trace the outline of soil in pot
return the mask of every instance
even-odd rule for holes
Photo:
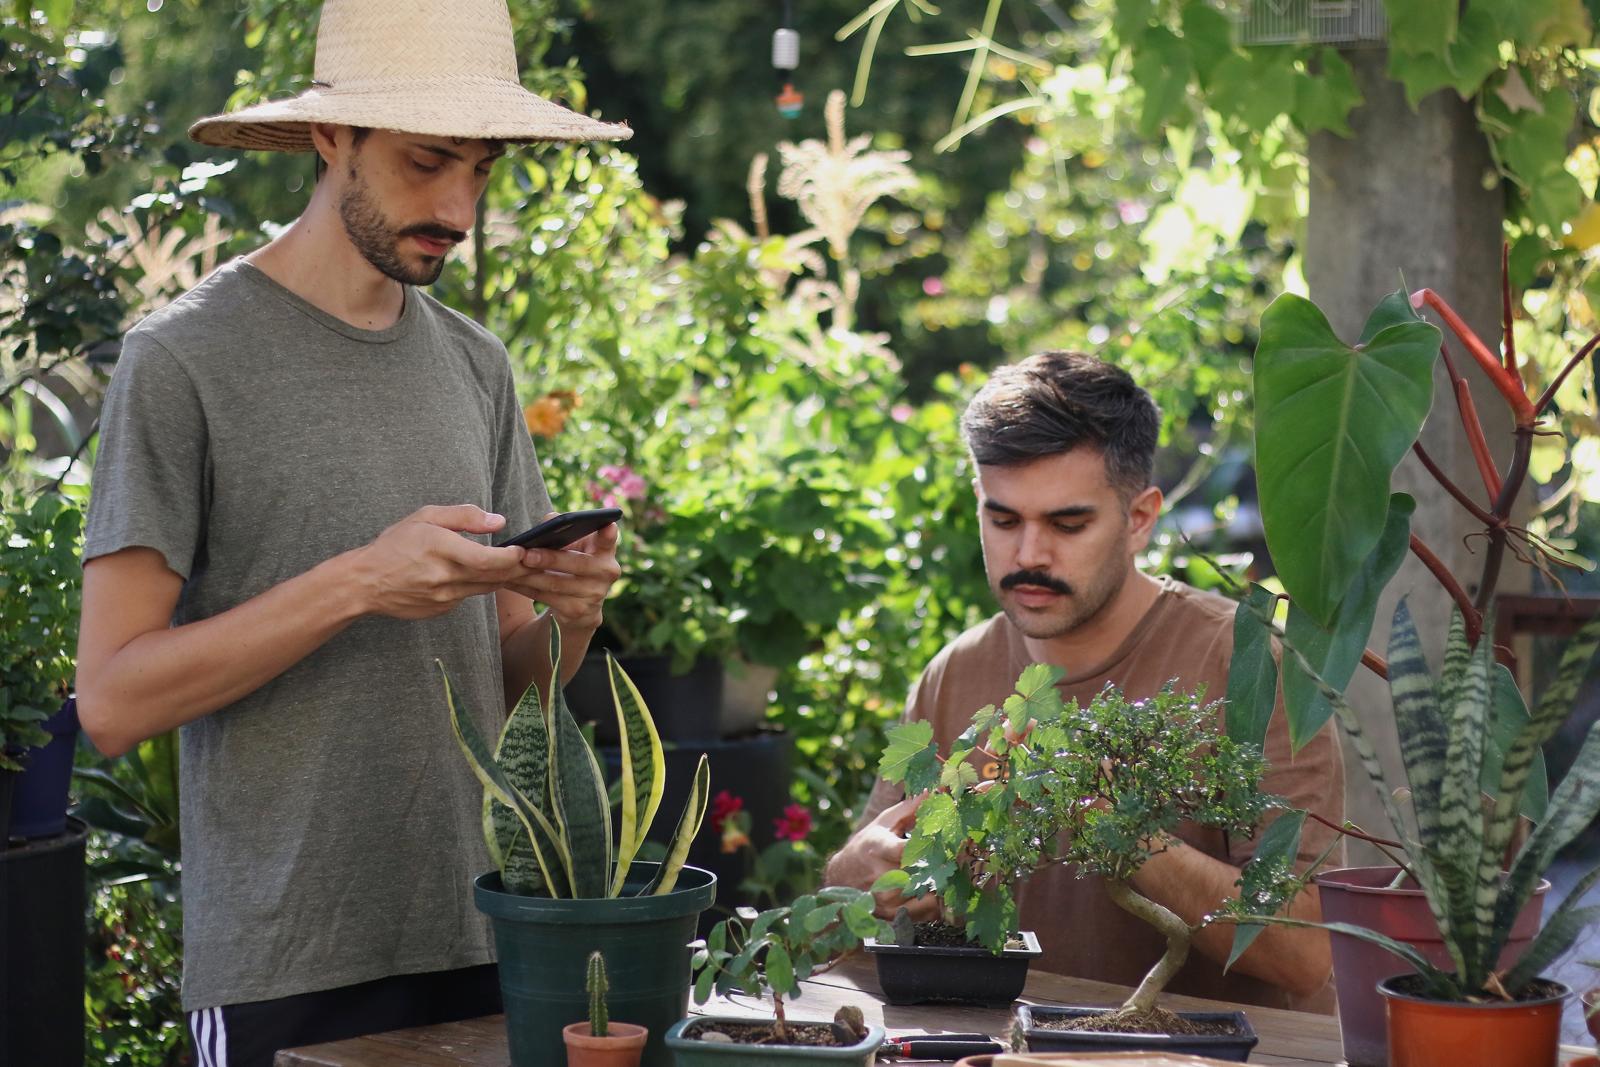
[[[711,1021],[685,1031],[683,1037],[697,1040],[752,1045],[777,1045],[819,1047],[848,1047],[860,1040],[840,1041],[831,1025],[816,1023],[789,1023],[786,1028],[787,1032],[784,1040],[778,1040],[773,1023],[739,1023],[727,1021]]]
[[[1388,1013],[1388,1067],[1549,1067],[1558,1062],[1561,1014],[1571,990],[1556,981],[1536,980],[1514,1001],[1472,1003],[1422,998],[1419,976],[1408,974],[1388,979],[1379,985]]]
[[[1173,1013],[1157,1010],[1142,1018],[1129,1019],[1117,1015],[1117,1009],[1018,1005],[1015,1019],[1025,1035],[1028,1051],[1091,1053],[1142,1052],[1198,1055],[1228,1062],[1246,1062],[1258,1038],[1243,1012],[1193,1012]]]
[[[930,1002],[975,1003],[1001,1007],[1014,1001],[1022,993],[1031,960],[1042,953],[1035,935],[1027,930],[1017,935],[1015,942],[998,955],[983,947],[974,945],[957,929],[951,944],[928,944],[921,935],[920,926],[916,946],[908,947],[867,939],[865,949],[873,956],[881,989],[889,1004],[901,1005]],[[943,931],[929,931],[934,940],[944,940],[949,936]]]
[[[771,1036],[772,1021],[713,1016],[687,1018],[674,1025],[665,1038],[677,1067],[783,1067],[811,1063],[827,1063],[865,1067],[871,1064],[886,1038],[882,1026],[867,1026],[865,1034],[853,1042],[843,1041],[838,1031],[829,1023],[789,1021],[789,1040],[777,1044]]]
[[[914,944],[919,947],[974,948],[963,927],[936,921],[929,921],[915,924],[914,931]],[[1019,950],[1028,948],[1027,943],[1022,936],[1018,935],[1009,939],[1004,947],[1008,950]]]

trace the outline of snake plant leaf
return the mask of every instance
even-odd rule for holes
[[[1391,494],[1389,509],[1378,544],[1362,563],[1336,611],[1332,626],[1324,630],[1299,603],[1291,602],[1285,630],[1288,639],[1295,642],[1320,677],[1334,688],[1343,691],[1359,666],[1371,632],[1381,594],[1407,556],[1415,499],[1405,493]],[[1332,708],[1314,681],[1296,668],[1292,659],[1284,671],[1283,688],[1284,704],[1293,751],[1297,751],[1315,736],[1332,714]]]
[[[1532,718],[1512,673],[1503,665],[1496,663],[1491,668],[1491,700],[1493,727],[1484,756],[1483,776],[1480,783],[1483,791],[1491,797],[1498,797],[1502,786],[1505,757]],[[1542,821],[1549,800],[1549,786],[1542,748],[1534,751],[1533,762],[1520,791],[1520,813],[1534,822]]]
[[[560,895],[568,883],[561,878],[561,870],[570,863],[562,853],[562,843],[545,814],[513,783],[495,760],[487,743],[471,718],[457,703],[449,676],[441,661],[436,660],[443,681],[453,732],[476,777],[495,798],[515,811],[524,824],[530,842],[537,840],[536,831],[554,844],[557,850],[555,855],[547,856],[534,846],[534,857],[545,883],[552,895]]]
[[[1333,629],[1337,607],[1382,536],[1390,506],[1389,483],[1394,468],[1416,439],[1432,401],[1432,369],[1440,344],[1440,330],[1422,320],[1394,321],[1388,305],[1381,305],[1373,327],[1382,326],[1363,344],[1353,348],[1338,339],[1321,310],[1302,297],[1284,293],[1265,312],[1253,370],[1257,417],[1256,465],[1264,534],[1279,574],[1292,599],[1325,628]]]
[[[527,688],[503,726],[495,750],[495,758],[510,780],[528,796],[542,795],[547,777],[549,761],[549,735],[537,684]],[[525,839],[526,831],[516,813],[489,795],[487,799],[495,837],[491,852],[499,851],[503,884],[509,892],[528,894],[539,892],[543,887],[531,846]],[[539,843],[545,855],[554,854],[553,843],[547,839]]]
[[[612,897],[620,895],[633,860],[642,844],[660,806],[665,784],[663,747],[657,730],[635,685],[612,656],[608,653],[607,662],[621,748],[621,821],[615,873],[611,890]]]
[[[1538,934],[1502,980],[1505,990],[1514,996],[1540,975],[1600,918],[1600,905],[1579,906],[1590,890],[1600,879],[1600,867],[1596,867],[1580,879],[1556,910],[1546,918]]]
[[[1441,707],[1448,737],[1444,775],[1439,784],[1437,837],[1438,869],[1450,896],[1453,928],[1452,953],[1460,952],[1457,971],[1467,985],[1474,988],[1487,978],[1477,946],[1492,924],[1492,909],[1499,890],[1498,870],[1491,871],[1487,879],[1479,879],[1484,840],[1484,820],[1480,786],[1485,738],[1489,730],[1490,698],[1489,670],[1492,660],[1492,639],[1480,640],[1460,678],[1445,690],[1453,697],[1453,705]]]
[[[1498,901],[1495,917],[1495,926],[1508,928],[1560,850],[1600,815],[1600,721],[1590,730],[1571,767],[1551,797],[1545,821],[1537,825],[1519,852]]]
[[[1271,647],[1271,630],[1259,620],[1261,614],[1270,618],[1275,598],[1273,593],[1259,585],[1252,583],[1244,601],[1236,609],[1233,629],[1234,639],[1233,654],[1230,662],[1226,700],[1225,724],[1228,736],[1236,742],[1264,748],[1266,734],[1275,705],[1279,672]]]
[[[1468,637],[1464,618],[1458,608],[1452,607],[1448,636],[1446,641],[1444,660],[1436,688],[1440,708],[1448,708],[1453,706],[1471,662],[1473,647]]]
[[[1395,606],[1388,649],[1389,683],[1401,750],[1411,792],[1420,843],[1429,848],[1437,845],[1441,782],[1445,777],[1448,735],[1438,703],[1434,681],[1428,667],[1417,630],[1405,597]]]
[[[563,833],[570,859],[569,878],[574,898],[608,897],[612,882],[612,826],[608,791],[599,763],[567,706],[560,685],[552,685],[552,715],[554,729],[549,773],[555,798],[554,813],[558,829]]]
[[[1339,922],[1327,922],[1297,919],[1281,916],[1260,916],[1252,918],[1249,922],[1297,928],[1313,928],[1353,936],[1379,946],[1406,961],[1421,975],[1431,980],[1436,980],[1440,973],[1415,947],[1407,943],[1398,941],[1365,927]]]
[[[672,892],[687,857],[689,849],[703,821],[709,802],[710,779],[707,758],[703,753],[697,764],[690,793],[668,846],[668,851],[650,884],[641,891],[640,895],[660,895]]]

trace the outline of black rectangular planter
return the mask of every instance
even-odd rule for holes
[[[1061,1020],[1106,1013],[1117,1009],[1018,1005],[1015,1011],[1017,1021],[1025,1036],[1028,1050],[1034,1052],[1064,1052],[1083,1053],[1144,1052],[1198,1055],[1228,1062],[1246,1062],[1259,1039],[1243,1012],[1177,1012],[1180,1017],[1198,1022],[1231,1022],[1239,1029],[1236,1035],[1193,1035],[1129,1034],[1067,1031],[1038,1028],[1036,1020],[1049,1019]]]
[[[1043,954],[1034,932],[1025,931],[1017,935],[1025,941],[1025,948],[1005,949],[999,956],[980,946],[922,946],[906,947],[866,939],[865,950],[873,955],[882,992],[888,1004],[903,1005],[927,1002],[975,1003],[990,1006],[1007,1006],[1022,993],[1031,959]]]

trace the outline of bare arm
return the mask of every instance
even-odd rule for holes
[[[1193,927],[1207,914],[1215,911],[1222,900],[1236,897],[1240,869],[1174,839],[1170,848],[1147,861],[1131,880],[1136,891],[1167,908]],[[1304,996],[1315,993],[1325,985],[1332,968],[1328,933],[1322,930],[1267,926],[1232,968]],[[1210,959],[1224,964],[1230,955],[1235,929],[1232,924],[1222,923],[1206,926],[1193,937],[1193,946]],[[1314,887],[1298,895],[1287,910],[1288,916],[1314,921],[1321,920],[1320,904]]]
[[[107,755],[120,755],[144,740],[201,717],[242,698],[295,664],[365,613],[420,620],[447,612],[467,597],[493,591],[525,571],[516,549],[493,549],[462,538],[457,532],[489,533],[505,521],[470,505],[424,508],[386,530],[370,544],[335,557],[217,616],[174,628],[169,623],[183,583],[153,548],[130,548],[91,560],[85,567],[76,688],[81,720],[88,737]]]

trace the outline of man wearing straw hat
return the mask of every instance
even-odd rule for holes
[[[182,990],[199,1065],[267,1067],[277,1049],[500,1010],[487,928],[471,902],[471,878],[489,867],[478,822],[481,790],[453,740],[433,659],[446,663],[483,730],[496,730],[510,701],[537,677],[547,679],[550,618],[563,627],[562,675],[571,676],[601,618],[601,604],[617,575],[614,526],[562,551],[490,547],[551,511],[502,344],[422,291],[470,228],[490,167],[510,142],[624,139],[631,131],[571,112],[520,87],[506,0],[327,0],[321,18],[313,87],[302,95],[195,122],[191,137],[222,148],[315,152],[324,168],[302,217],[265,247],[226,265],[129,333],[107,398],[88,527],[77,691],[86,732],[109,755],[181,725],[185,971]]]

